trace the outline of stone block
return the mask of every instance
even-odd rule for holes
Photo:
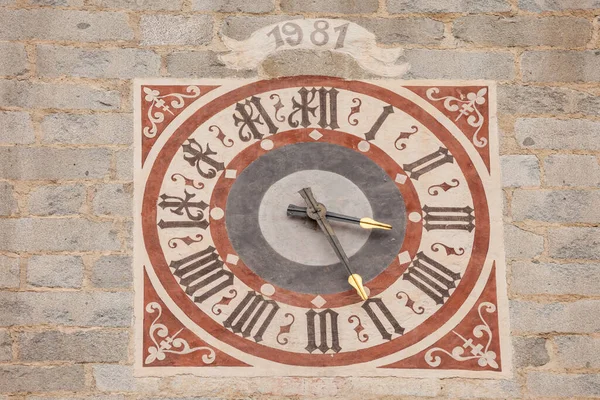
[[[48,109],[67,109],[80,110],[84,109],[99,110],[111,110],[120,108],[121,94],[117,91],[104,89],[90,85],[59,83],[48,83],[7,80],[0,80],[0,107],[14,107]]]
[[[14,187],[9,183],[4,182],[0,182],[0,215],[10,215],[18,211],[18,205],[14,195]]]
[[[478,79],[511,80],[515,77],[514,57],[511,53],[502,51],[497,52],[479,51],[471,51],[416,49],[410,49],[405,51],[405,57],[412,67],[404,78],[409,79]]]
[[[595,50],[586,50],[584,51],[526,51],[522,56],[521,65],[523,81],[528,82],[600,82],[600,51]]]
[[[116,179],[118,180],[133,181],[133,153],[132,149],[128,149],[115,152],[116,164]]]
[[[498,112],[502,114],[560,114],[570,112],[569,105],[570,98],[575,92],[568,89],[549,87],[523,86],[516,85],[498,85]]]
[[[29,201],[29,210],[31,214],[38,215],[61,215],[78,214],[81,210],[84,204],[86,197],[86,188],[82,185],[45,185],[45,186],[36,186],[30,194]]]
[[[548,230],[548,252],[550,257],[562,259],[583,259],[600,260],[600,228],[572,227],[566,227],[562,228],[554,228]]]
[[[43,134],[43,142],[48,143],[83,144],[129,144],[132,142],[133,122],[133,116],[130,114],[118,113],[107,113],[87,115],[58,113],[45,116],[41,123]]]
[[[576,101],[575,108],[576,112],[580,112],[589,115],[600,116],[600,96],[588,93],[583,92],[579,92],[576,97]]]
[[[596,9],[600,8],[600,3],[596,0],[579,0],[575,1],[571,0],[519,0],[518,5],[519,8],[524,10],[536,12],[551,11],[574,10],[581,9],[579,10]]]
[[[35,142],[35,135],[33,130],[33,126],[31,118],[29,114],[24,112],[19,112],[5,111],[0,113],[0,144],[29,144]]]
[[[556,356],[556,363],[562,368],[591,368],[596,369],[600,368],[600,338],[587,336],[573,335],[566,335],[564,336],[557,336],[553,338],[554,345]]]
[[[44,391],[74,391],[83,390],[85,385],[84,365],[53,366],[36,366],[14,365],[0,365],[0,373],[3,383],[0,387],[0,393],[27,392],[38,392],[42,387]]]
[[[192,10],[197,11],[208,11],[219,12],[236,13],[240,12],[245,13],[267,13],[273,11],[275,7],[273,0],[256,0],[252,1],[238,0],[192,0]]]
[[[504,187],[540,186],[540,169],[537,157],[532,155],[506,155],[500,157],[501,166],[502,182]]]
[[[528,337],[512,336],[513,352],[513,362],[516,367],[520,368],[529,367],[538,367],[547,364],[550,360],[546,347],[546,339],[539,337]]]
[[[592,333],[600,330],[600,319],[591,317],[597,315],[600,311],[600,300],[580,300],[569,302],[560,302],[541,303],[530,301],[513,300],[510,305],[511,323],[512,332],[533,333],[563,332],[568,333],[574,332],[585,333]]]
[[[510,11],[511,7],[508,1],[504,0],[387,0],[387,10],[391,13],[448,13],[465,12],[469,13],[486,12],[495,12]]]
[[[213,24],[212,17],[205,15],[182,16],[176,15],[142,15],[140,23],[141,31],[141,41],[143,45],[199,45],[209,43],[212,38]]]
[[[301,0],[281,0],[280,6],[284,12],[295,13],[299,12],[310,13],[331,13],[354,14],[362,14],[373,13],[378,10],[379,4],[377,0],[363,0],[359,1],[351,0],[313,0],[309,1]]]
[[[129,334],[124,331],[90,330],[65,333],[58,331],[50,331],[34,332],[28,331],[20,333],[18,339],[20,360],[29,362],[44,361],[102,362],[122,362],[127,360],[128,352]]]
[[[0,288],[18,288],[20,284],[20,273],[19,258],[11,257],[0,255]]]
[[[4,54],[0,61],[0,76],[16,76],[25,74],[28,70],[28,65],[27,56],[24,45],[16,43],[0,43],[0,54]]]
[[[510,287],[512,293],[519,294],[526,294],[574,295],[591,296],[600,295],[600,286],[596,283],[600,281],[600,264],[564,264],[546,263],[516,262],[512,264],[511,270],[512,282]]]
[[[525,220],[533,220],[546,222],[569,223],[597,223],[600,219],[600,190],[596,191],[572,190],[517,190],[513,193],[512,202],[512,212],[514,220],[518,221]]]
[[[566,150],[600,150],[600,122],[581,119],[562,120],[551,118],[517,118],[515,125],[515,133],[517,141],[522,148],[541,149]]]
[[[508,259],[530,259],[538,256],[544,251],[544,240],[543,236],[519,228],[513,225],[505,225],[504,228],[505,252]]]
[[[261,28],[284,21],[302,18],[302,17],[286,15],[267,15],[263,16],[229,16],[223,20],[220,34],[236,40],[244,40],[250,37],[253,32]]]
[[[115,12],[95,12],[72,10],[61,10],[46,8],[36,8],[34,9],[8,9],[0,10],[0,40],[6,41],[11,40],[28,40],[35,39],[65,41],[91,42],[121,40],[133,40],[133,32],[128,22],[127,14]]]
[[[0,300],[4,306],[0,310],[0,326],[23,325],[38,325],[43,324],[73,326],[130,327],[132,318],[132,294],[127,292],[98,292],[60,291],[47,291],[43,292],[0,292]]]
[[[133,188],[131,184],[103,184],[95,187],[93,197],[93,209],[95,214],[102,215],[125,216],[132,216]]]
[[[108,255],[110,256],[103,256],[94,263],[92,267],[91,283],[96,287],[107,288],[128,288],[132,286],[132,258],[128,256]]]
[[[117,236],[117,232],[111,222],[99,222],[78,218],[23,218],[21,219],[0,219],[0,250],[15,251],[28,251],[32,252],[41,251],[114,251],[122,248]]]
[[[84,4],[84,0],[26,0],[27,3],[32,5],[47,6],[73,7],[82,7]]]
[[[538,371],[527,372],[526,385],[530,395],[557,398],[594,397],[600,397],[600,375],[596,374],[568,374]]]
[[[37,45],[37,75],[45,77],[55,77],[70,76],[90,78],[109,78],[128,79],[136,77],[153,76],[158,76],[160,69],[160,56],[153,51],[127,48],[117,48],[87,49],[61,46]]]
[[[588,19],[568,16],[562,17],[548,17],[544,18],[529,16],[506,17],[487,15],[471,15],[456,19],[453,24],[453,33],[456,38],[462,41],[479,46],[498,46],[503,47],[526,46],[546,46],[571,48],[584,46],[591,38],[593,28],[591,23]]]
[[[544,162],[545,182],[547,186],[564,186],[587,187],[600,187],[600,166],[597,157],[590,155],[578,155],[556,154],[545,158]]]
[[[33,256],[28,260],[27,269],[27,283],[32,286],[40,287],[80,288],[82,284],[84,266],[81,257],[75,256],[46,255],[42,256]]]
[[[34,180],[75,180],[102,179],[108,175],[110,164],[110,150],[98,148],[78,149],[50,148],[36,147],[0,147],[0,159],[4,161],[0,165],[0,175],[7,179]]]
[[[5,329],[0,329],[0,361],[10,361],[13,357],[12,352],[12,348],[13,342],[9,331]]]
[[[521,391],[517,380],[495,380],[473,379],[448,379],[444,381],[443,388],[445,395],[451,398],[457,399],[478,398],[493,398],[495,399],[500,398],[504,399],[515,398],[521,398]]]
[[[143,378],[134,378],[132,366],[103,364],[105,365],[93,365],[93,374],[97,387],[100,391],[117,392],[138,392],[151,393],[159,391],[160,378],[153,378],[149,377]]]
[[[248,70],[235,70],[227,68],[223,62],[218,58],[218,54],[212,51],[180,51],[172,53],[167,56],[167,69],[170,75],[176,77],[249,77],[256,76],[256,72]]]
[[[90,0],[90,4],[99,7],[110,9],[135,10],[173,10],[171,11],[181,10],[182,0],[171,0],[167,1],[161,0]]]
[[[428,18],[377,18],[369,19],[363,18],[361,19],[352,19],[352,21],[364,27],[376,35],[378,43],[391,44],[422,44],[424,45],[440,43],[444,37],[444,23]]]

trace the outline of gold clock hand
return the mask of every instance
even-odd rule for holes
[[[308,216],[312,219],[316,221],[321,229],[325,234],[329,242],[333,248],[337,256],[345,267],[349,275],[348,281],[352,285],[363,300],[367,300],[368,296],[362,283],[362,277],[358,274],[353,273],[349,264],[349,260],[342,247],[333,229],[327,220],[326,215],[327,211],[324,205],[317,202],[312,193],[311,188],[304,188],[299,191],[299,193],[305,201],[307,205],[306,211]]]
[[[327,211],[325,216],[329,220],[333,221],[349,223],[356,224],[365,229],[376,229],[391,230],[392,226],[391,225],[376,221],[372,219],[367,217],[361,218],[353,217],[333,212]],[[307,208],[289,204],[287,211],[288,216],[292,216],[307,217]]]

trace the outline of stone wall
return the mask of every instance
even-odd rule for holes
[[[0,399],[35,399],[80,398],[128,399],[180,397],[215,398],[323,397],[354,398],[495,398],[600,397],[600,152],[600,2],[593,0],[0,0],[0,335]],[[258,28],[283,20],[304,17],[338,17],[354,21],[375,33],[383,46],[403,46],[412,68],[406,78],[459,79],[490,79],[499,81],[499,118],[505,203],[506,243],[513,343],[516,368],[514,379],[501,381],[458,379],[341,378],[209,379],[187,376],[167,378],[133,378],[132,286],[131,271],[132,123],[131,78],[146,76],[183,77],[269,77],[297,74],[326,74],[351,78],[370,77],[353,59],[335,52],[283,51],[269,56],[256,71],[228,71],[216,56],[226,50],[218,34],[241,40]]]

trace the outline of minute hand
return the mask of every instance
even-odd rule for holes
[[[327,212],[326,208],[321,204],[317,202],[312,193],[311,188],[302,188],[299,192],[307,204],[307,213],[310,218],[315,220],[321,229],[325,234],[327,238],[338,258],[345,267],[349,275],[349,281],[363,300],[369,299],[363,287],[361,278],[358,274],[354,274],[351,270],[349,260],[340,243],[333,229],[327,220],[325,216]]]

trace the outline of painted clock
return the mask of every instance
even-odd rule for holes
[[[135,85],[136,129],[135,269],[136,273],[136,373],[143,375],[193,373],[202,375],[375,376],[394,375],[501,376],[510,370],[499,176],[498,141],[495,126],[495,86],[489,82],[354,81],[322,76],[302,76],[265,80],[137,81]]]

